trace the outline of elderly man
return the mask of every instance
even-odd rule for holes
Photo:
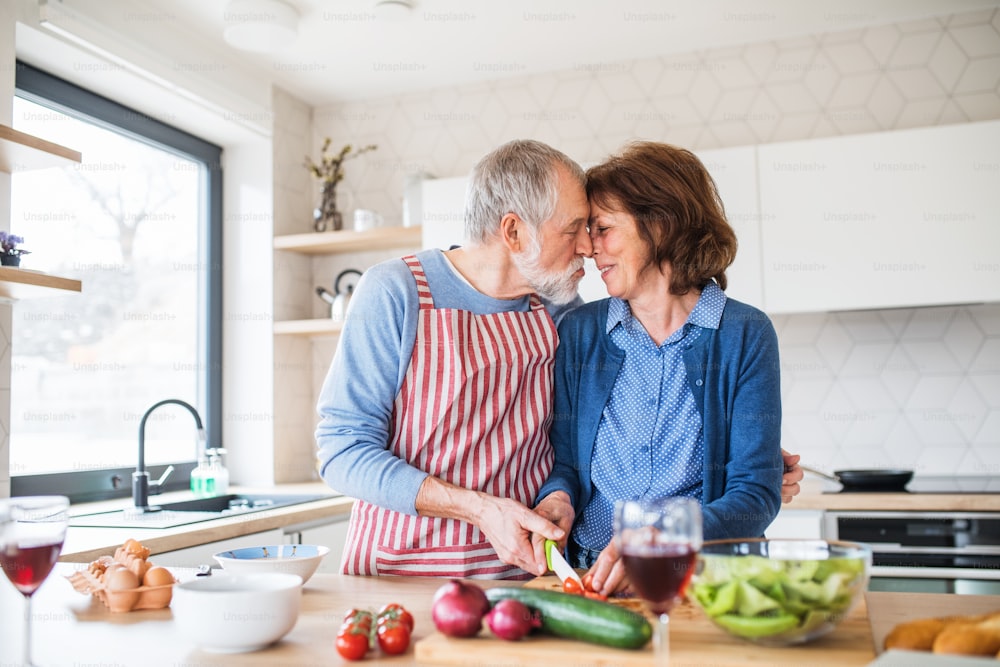
[[[509,578],[545,571],[530,543],[532,533],[562,541],[565,532],[529,509],[554,464],[548,433],[552,399],[552,371],[557,338],[553,317],[578,302],[577,288],[591,245],[587,230],[589,210],[581,167],[560,152],[535,141],[515,141],[502,146],[485,156],[473,171],[466,204],[466,246],[448,251],[430,250],[372,267],[358,284],[335,357],[320,396],[317,435],[322,477],[331,487],[359,499],[352,512],[341,570],[354,574],[413,574],[468,577]]]
[[[546,571],[540,538],[563,541],[569,526],[558,526],[530,509],[554,464],[548,433],[552,404],[553,363],[557,340],[554,319],[580,303],[577,288],[592,247],[587,228],[589,213],[583,170],[563,153],[536,141],[512,141],[487,154],[473,169],[466,202],[466,246],[447,251],[429,250],[371,267],[357,286],[335,356],[318,400],[320,419],[316,434],[322,478],[333,488],[355,498],[341,568],[344,573],[370,575],[423,575],[490,578],[522,578]]]

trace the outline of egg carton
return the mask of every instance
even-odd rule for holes
[[[89,570],[80,570],[66,577],[77,592],[92,595],[99,600],[114,613],[146,609],[159,609],[167,607],[171,602],[173,585],[178,581],[172,577],[173,582],[153,586],[145,585],[134,588],[111,590],[107,585],[102,577]]]

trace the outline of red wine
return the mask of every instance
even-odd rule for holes
[[[20,547],[15,544],[8,545],[0,553],[0,564],[6,576],[22,594],[29,596],[33,594],[50,573],[58,559],[62,546],[62,541],[57,543],[25,547]]]
[[[694,571],[697,553],[689,545],[679,544],[665,544],[661,545],[644,545],[636,549],[625,548],[623,555],[624,566],[633,590],[648,603],[651,610],[657,614],[667,613],[672,607],[676,598],[682,594]]]

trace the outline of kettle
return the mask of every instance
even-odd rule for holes
[[[320,286],[316,288],[317,295],[326,302],[330,304],[330,315],[331,319],[342,321],[345,319],[350,299],[357,282],[363,273],[354,269],[346,269],[337,276],[334,282],[334,289],[333,293]]]

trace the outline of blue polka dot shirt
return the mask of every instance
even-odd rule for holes
[[[686,323],[659,346],[631,314],[628,302],[613,297],[609,304],[607,326],[612,342],[624,351],[625,359],[600,420],[592,456],[593,496],[575,523],[572,536],[579,545],[596,550],[604,549],[613,535],[613,509],[615,500],[679,496],[702,497],[703,445],[702,421],[687,381],[682,353],[707,329],[718,329],[726,299],[725,293],[713,282],[704,289]]]

